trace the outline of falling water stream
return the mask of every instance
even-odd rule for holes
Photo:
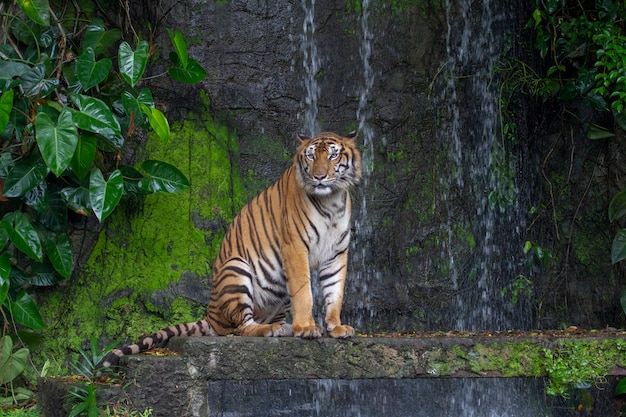
[[[301,50],[303,57],[302,61],[305,72],[304,83],[305,88],[303,133],[312,138],[319,130],[317,123],[318,107],[318,101],[320,90],[316,77],[320,69],[320,61],[315,40],[315,0],[302,0],[302,7],[304,11],[304,18],[302,27],[301,42]]]
[[[448,149],[453,168],[448,178],[442,178],[445,191],[444,200],[465,202],[463,211],[449,205],[446,225],[448,238],[443,247],[442,257],[449,258],[451,279],[455,292],[455,311],[451,312],[450,327],[459,330],[499,330],[528,328],[531,320],[523,302],[516,305],[503,295],[523,269],[521,232],[524,228],[524,217],[519,213],[523,203],[517,198],[519,194],[512,174],[515,161],[506,156],[499,129],[498,110],[497,66],[506,46],[507,32],[512,26],[507,3],[446,0],[447,16],[447,32],[446,41],[448,60],[445,64],[447,77],[440,101],[448,116],[440,131],[440,141],[443,147]],[[474,239],[475,247],[460,249],[454,233],[455,227],[469,229]]]

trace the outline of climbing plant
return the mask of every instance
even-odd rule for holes
[[[128,139],[138,129],[152,129],[162,141],[168,142],[170,133],[167,117],[156,107],[151,90],[143,85],[144,73],[156,46],[135,37],[133,45],[123,40],[121,29],[106,29],[103,20],[95,18],[85,19],[69,0],[62,5],[63,15],[54,10],[47,0],[18,0],[0,3],[0,322],[4,332],[17,324],[39,331],[45,324],[27,289],[34,286],[51,286],[73,274],[74,262],[68,231],[70,211],[82,216],[94,216],[101,223],[114,211],[123,196],[160,192],[173,193],[187,189],[190,183],[177,168],[163,161],[147,160],[135,167],[122,164],[121,156]],[[188,55],[185,42],[180,32],[169,32],[173,48],[168,75],[179,81],[193,84],[207,76],[200,65]]]

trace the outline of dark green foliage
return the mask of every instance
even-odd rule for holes
[[[170,139],[169,123],[163,113],[155,107],[151,90],[136,87],[142,79],[153,48],[147,41],[138,41],[134,47],[121,39],[122,33],[119,29],[107,29],[97,17],[88,22],[81,15],[71,16],[64,7],[63,21],[59,19],[47,0],[19,1],[1,5],[0,84],[0,322],[5,330],[11,322],[36,331],[44,328],[44,321],[27,289],[36,286],[51,286],[71,276],[75,264],[68,234],[69,212],[104,220],[113,212],[124,195],[160,192],[172,193],[188,189],[189,181],[176,167],[161,161],[146,161],[136,168],[123,165],[120,161],[127,139],[136,128],[152,129],[163,142]],[[189,83],[200,81],[207,75],[197,62],[188,56],[183,36],[177,31],[171,36],[174,47],[172,76],[179,81]]]
[[[605,127],[592,124],[588,126],[587,137],[593,140],[606,139],[616,136],[614,129],[626,130],[626,40],[623,35],[626,28],[626,5],[623,1],[601,0],[583,2],[554,0],[550,0],[537,3],[528,27],[534,28],[536,35],[536,47],[549,66],[547,75],[555,86],[554,93],[555,97],[563,101],[578,99],[594,110],[612,113],[614,126]],[[612,262],[616,263],[626,258],[626,229],[622,229],[616,235],[612,245],[611,256]],[[623,192],[615,196],[609,207],[609,217],[611,221],[620,221],[626,212],[626,202]]]

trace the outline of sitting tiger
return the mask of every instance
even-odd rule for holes
[[[350,338],[356,333],[351,326],[343,325],[340,318],[346,276],[350,234],[351,202],[349,190],[360,181],[362,173],[360,153],[355,146],[356,131],[344,137],[324,131],[312,138],[300,137],[301,141],[291,165],[278,181],[249,202],[234,219],[226,234],[214,267],[213,283],[207,314],[203,319],[196,322],[171,326],[145,338],[137,344],[113,350],[102,363],[105,368],[114,365],[122,356],[143,351],[174,336],[211,336],[232,334],[244,336],[292,336],[309,339],[322,337],[323,330],[313,319],[312,306],[311,271],[317,271],[325,308],[325,331],[332,338]],[[291,308],[292,324],[286,323],[286,315]]]

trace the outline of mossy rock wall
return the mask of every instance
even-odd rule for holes
[[[506,142],[505,166],[487,176],[505,173],[518,205],[513,211],[484,203],[492,190],[482,187],[469,172],[480,161],[480,147],[501,145],[479,142],[483,120],[476,117],[477,103],[473,81],[482,63],[474,60],[452,71],[449,62],[461,41],[447,37],[467,30],[481,34],[482,9],[463,17],[465,2],[417,1],[370,1],[368,23],[373,81],[366,104],[372,140],[359,142],[369,167],[367,177],[354,193],[354,229],[343,317],[361,331],[413,331],[449,329],[469,321],[471,315],[503,314],[502,326],[547,327],[573,324],[583,327],[621,326],[624,322],[618,300],[626,279],[607,262],[610,251],[609,225],[602,211],[611,194],[590,183],[593,191],[580,200],[580,187],[572,187],[568,171],[576,174],[575,180],[610,177],[612,167],[608,162],[601,174],[582,162],[569,169],[570,153],[558,152],[560,157],[542,165],[555,143],[563,143],[565,136],[549,136],[535,127],[536,106],[518,103],[518,142]],[[243,203],[278,178],[288,165],[304,123],[306,108],[305,68],[302,53],[304,10],[301,2],[293,0],[250,2],[229,1],[169,0],[157,4],[139,3],[131,10],[132,18],[148,27],[179,29],[186,38],[190,53],[209,73],[200,85],[186,86],[162,76],[171,46],[165,30],[157,30],[153,39],[156,49],[150,81],[157,104],[171,120],[173,137],[166,146],[154,138],[138,138],[122,155],[130,160],[160,159],[178,166],[190,179],[191,189],[185,193],[126,200],[89,245],[85,242],[79,270],[68,283],[38,299],[48,324],[43,351],[52,356],[79,345],[92,336],[127,341],[168,324],[202,317],[207,302],[212,264],[227,225]],[[363,54],[364,29],[360,2],[318,2],[315,6],[315,38],[321,69],[313,76],[320,90],[317,122],[320,129],[346,133],[358,127],[359,100],[366,84]],[[511,43],[529,37],[524,28],[531,11],[525,2],[512,2],[485,32],[497,34],[494,40],[509,39]],[[544,267],[523,248],[527,240],[551,250],[555,263]],[[513,267],[498,269],[488,282],[480,282],[482,268],[494,264]],[[551,189],[542,182],[546,177],[559,188],[559,197],[542,206]],[[463,120],[458,144],[452,143],[451,134],[456,119]],[[464,157],[455,162],[454,146],[463,149]],[[488,216],[491,222],[489,231],[478,224]],[[574,154],[576,161],[587,161],[585,154]],[[453,180],[464,170],[463,182]],[[484,85],[498,87],[496,79]],[[489,265],[481,264],[490,253]],[[538,220],[533,208],[544,216]]]

